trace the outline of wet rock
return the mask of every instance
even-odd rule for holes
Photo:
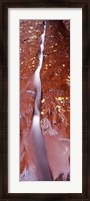
[[[38,64],[38,54],[40,43],[40,38],[42,31],[43,25],[43,21],[37,20],[20,20],[20,171],[21,177],[20,175],[20,180],[40,180],[40,175],[38,167],[36,160],[35,152],[32,140],[32,133],[31,129],[33,116],[34,105],[35,95],[36,95],[33,78],[36,69]]]
[[[40,75],[42,87],[42,94],[40,110],[40,117],[42,134],[44,138],[49,164],[53,181],[62,181],[70,180],[70,124],[70,37],[70,33],[65,21],[55,20],[48,20],[46,26],[45,45],[44,50],[43,63]],[[34,110],[34,104],[36,93],[33,80],[35,71],[37,67],[38,63],[39,49],[41,41],[40,42],[40,37],[42,33],[43,21],[37,20],[21,20],[20,23],[20,180],[23,181],[32,181],[36,180],[37,181],[41,180],[41,175],[36,158],[35,148],[33,144],[32,134],[33,135],[31,128]],[[68,26],[69,28],[69,21]]]
[[[68,174],[70,174],[70,165],[69,161],[70,153],[70,141],[68,139],[64,138],[60,138],[56,135],[52,136],[48,134],[48,130],[47,132],[47,136],[45,133],[44,137],[46,146],[47,154],[48,158],[51,171],[53,178],[53,180],[56,180],[59,176],[59,175],[63,173],[63,180],[67,180]]]
[[[43,118],[45,119],[41,119],[41,128],[43,133],[44,131],[44,134],[47,134],[47,130],[48,130],[48,134],[52,136],[54,135],[58,135],[58,132],[52,128],[52,126],[50,122],[47,118]]]
[[[45,44],[44,53],[43,65],[41,71],[42,94],[42,100],[44,100],[44,102],[41,101],[41,123],[42,133],[44,137],[47,151],[47,154],[51,171],[53,176],[53,180],[60,180],[60,178],[63,180],[67,180],[68,174],[70,174],[69,160],[70,154],[70,145],[69,140],[68,142],[68,150],[67,154],[65,151],[66,147],[66,142],[64,141],[60,141],[60,139],[64,139],[68,140],[70,139],[70,41],[69,34],[70,34],[65,25],[62,21],[58,20],[47,20]]]

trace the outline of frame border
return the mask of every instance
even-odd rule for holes
[[[88,8],[90,12],[90,10],[88,4],[88,0],[66,0],[46,1],[48,0],[44,1],[45,0],[33,2],[33,0],[26,1],[18,0],[20,1],[14,0],[14,3],[10,0],[2,0],[1,10],[2,12],[1,27],[2,25],[2,37],[1,42],[2,46],[0,50],[2,59],[1,58],[1,63],[2,63],[0,75],[1,79],[0,92],[1,90],[1,102],[0,106],[1,116],[1,121],[0,132],[1,130],[0,139],[0,144],[1,142],[0,151],[0,157],[1,161],[0,172],[0,196],[1,200],[21,200],[23,201],[27,199],[27,200],[34,199],[34,200],[39,199],[39,200],[44,199],[49,199],[72,200],[89,200],[90,196],[88,192],[88,188],[90,183],[90,176],[88,173],[88,168],[90,164],[89,162],[88,164],[88,158],[90,155],[88,152],[89,144],[88,140],[89,138],[89,131],[88,127],[89,123],[88,112],[88,96],[90,91],[88,83],[88,77],[89,67],[88,62],[89,58],[89,54],[90,42],[88,45]],[[23,193],[8,193],[8,8],[25,8],[28,7],[35,8],[33,7],[46,8],[56,7],[63,8],[82,8],[82,26],[83,24],[82,37],[83,42],[82,45],[82,52],[83,64],[82,68],[83,72],[83,83],[82,81],[83,86],[82,87],[83,91],[82,98],[83,102],[82,107],[83,133],[82,145],[83,157],[82,161],[83,165],[82,182],[83,187],[82,189],[82,193],[57,193],[54,194],[50,193],[34,193],[36,194],[30,193],[31,194]]]

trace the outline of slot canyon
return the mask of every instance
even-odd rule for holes
[[[70,20],[20,20],[20,181],[70,181]]]

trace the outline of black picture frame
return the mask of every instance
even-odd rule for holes
[[[76,1],[72,0],[64,0],[48,1],[43,0],[35,1],[31,0],[27,1],[21,0],[17,1],[17,0],[12,1],[10,0],[3,0],[0,7],[1,7],[1,28],[2,26],[1,33],[1,46],[0,50],[1,56],[0,81],[1,81],[0,87],[1,97],[0,109],[1,113],[0,137],[0,192],[0,200],[4,200],[2,201],[9,200],[40,200],[44,199],[48,200],[50,199],[57,200],[87,200],[89,201],[90,197],[89,189],[90,179],[90,175],[89,171],[90,163],[89,156],[90,158],[89,141],[90,137],[89,116],[89,107],[90,91],[89,82],[90,78],[89,67],[90,62],[89,55],[90,45],[90,41],[88,37],[88,35],[90,31],[90,26],[88,30],[88,25],[90,21],[89,18],[88,13],[90,13],[90,9],[89,2],[88,0],[80,0]],[[32,7],[30,8],[36,7],[45,8],[49,7],[49,8],[53,7],[68,8],[82,8],[82,15],[83,13],[82,19],[83,27],[82,31],[83,37],[82,51],[83,55],[83,64],[82,68],[83,74],[83,88],[82,98],[83,102],[82,113],[83,125],[82,132],[83,136],[82,139],[83,143],[82,145],[83,149],[82,154],[83,154],[83,158],[82,162],[83,162],[82,168],[83,166],[82,183],[82,193],[61,193],[56,194],[40,193],[36,194],[28,193],[27,194],[23,193],[8,193],[8,8],[25,8],[28,7]]]

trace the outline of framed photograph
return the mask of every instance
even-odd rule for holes
[[[14,1],[7,1],[3,0],[1,4],[1,12],[2,16],[1,20],[2,34],[1,42],[2,46],[1,54],[2,58],[1,75],[1,128],[0,140],[1,168],[0,172],[1,186],[1,192],[0,196],[1,200],[31,200],[39,199],[80,200],[89,200],[90,196],[88,191],[90,179],[88,170],[89,166],[89,127],[88,123],[89,119],[88,98],[90,93],[88,80],[89,74],[89,54],[88,54],[90,42],[88,38],[89,31],[88,26],[88,10],[90,11],[88,1],[79,0],[79,1],[70,0],[64,1],[60,0],[51,2],[47,1]]]

